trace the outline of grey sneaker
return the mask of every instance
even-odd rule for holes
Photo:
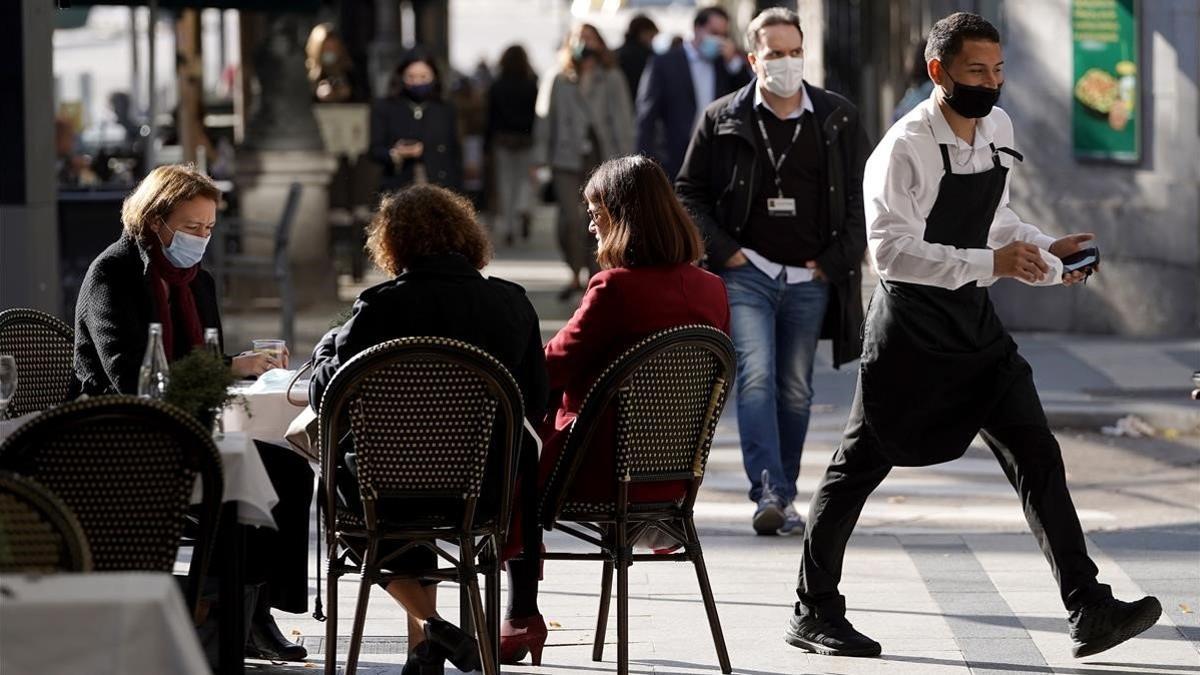
[[[776,535],[785,522],[785,515],[781,500],[774,492],[770,484],[768,470],[763,470],[761,477],[762,491],[752,521],[752,527],[757,535]]]
[[[804,521],[800,513],[796,509],[793,503],[789,503],[784,509],[784,524],[778,529],[778,534],[783,535],[800,535],[804,533],[805,527]]]

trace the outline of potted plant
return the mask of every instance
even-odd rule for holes
[[[171,364],[165,401],[177,407],[196,418],[207,429],[212,429],[219,413],[231,402],[238,399],[245,409],[245,399],[229,392],[236,379],[224,359],[199,347]]]

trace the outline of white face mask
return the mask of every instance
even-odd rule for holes
[[[204,254],[210,238],[193,235],[176,230],[170,245],[162,247],[162,251],[167,260],[174,266],[178,268],[189,268],[200,262]]]
[[[759,75],[765,88],[770,92],[781,97],[790,97],[797,93],[802,86],[804,61],[803,57],[783,57],[775,59],[758,59],[762,66],[762,71]]]

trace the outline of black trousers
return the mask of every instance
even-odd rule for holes
[[[1109,588],[1096,582],[1097,568],[1087,553],[1085,539],[1067,487],[1061,449],[1049,429],[1031,374],[1025,373],[1009,388],[985,423],[982,434],[1020,498],[1029,525],[1044,554],[1059,585],[1063,603],[1069,611],[1110,594]],[[846,545],[868,497],[893,467],[879,451],[873,436],[864,423],[860,381],[843,439],[811,501],[797,588],[798,599],[809,609],[840,614],[845,601],[838,591]]]
[[[246,583],[263,583],[270,607],[291,613],[307,612],[308,600],[309,542],[310,510],[315,487],[314,472],[308,461],[289,448],[256,440],[255,443],[279,500],[272,512],[278,529],[260,528],[246,528],[245,543]]]

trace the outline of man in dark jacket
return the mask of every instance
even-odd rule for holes
[[[721,7],[705,7],[697,12],[694,21],[694,37],[679,49],[674,49],[653,58],[643,74],[637,97],[637,144],[640,153],[658,160],[672,180],[677,176],[699,115],[711,102],[747,84],[751,77],[741,54],[729,37],[729,17]]]
[[[861,351],[860,327],[862,318],[860,267],[866,244],[861,186],[864,162],[870,148],[855,107],[841,96],[803,83],[803,36],[796,13],[774,7],[758,15],[748,28],[749,60],[758,80],[712,104],[705,112],[690,145],[675,187],[706,236],[707,264],[725,280],[731,305],[732,335],[738,354],[738,417],[744,464],[751,486],[749,497],[758,504],[752,524],[758,534],[801,532],[802,520],[792,505],[810,413],[813,361],[819,337],[832,338],[834,366],[856,359]]]
[[[654,54],[652,43],[659,31],[655,23],[644,14],[638,14],[632,18],[628,26],[623,45],[615,51],[618,63],[626,78],[626,82],[630,89],[630,100],[636,100],[641,77],[650,59]]]

